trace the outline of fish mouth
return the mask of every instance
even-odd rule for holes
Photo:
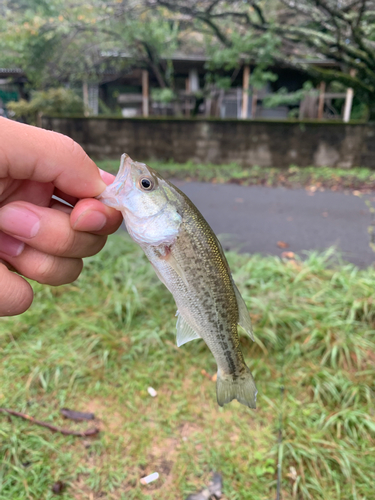
[[[126,182],[130,174],[132,161],[130,157],[125,153],[121,156],[121,160],[119,170],[113,183],[112,183],[96,198],[100,201],[106,205],[114,208],[120,210],[123,204],[123,200],[126,195]]]

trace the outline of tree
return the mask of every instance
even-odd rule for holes
[[[73,1],[57,0],[0,0],[0,66],[18,66],[24,70],[32,88],[42,89],[67,83],[76,83],[85,80],[98,80],[106,69],[110,68],[116,71],[129,70],[134,66],[147,68],[155,75],[161,87],[170,87],[173,83],[168,58],[176,48],[178,43],[178,26],[176,22],[171,22],[166,15],[167,11],[161,8],[151,9],[142,1],[126,0],[119,1],[99,0],[77,0]]]
[[[247,56],[246,44],[239,48],[238,39],[243,36],[255,40],[268,34],[277,48],[270,56],[275,63],[304,70],[314,79],[329,82],[339,82],[354,89],[356,93],[368,106],[370,119],[375,119],[375,1],[371,0],[246,0],[242,1],[224,0],[150,0],[151,4],[167,7],[170,11],[184,16],[186,22],[199,23],[212,33],[225,49],[237,51],[237,55]],[[256,61],[263,48],[261,47],[249,55]],[[333,62],[335,66],[313,65],[313,61],[322,63]]]
[[[22,99],[17,102],[15,101],[8,103],[8,108],[13,114],[15,118],[24,120],[29,124],[42,126],[40,123],[42,114],[76,114],[80,115],[84,114],[84,103],[72,90],[61,88],[53,88],[43,91],[36,91],[32,93],[32,97],[29,101]]]

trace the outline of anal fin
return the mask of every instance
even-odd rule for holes
[[[178,317],[176,326],[177,330],[177,346],[179,347],[192,340],[201,338],[199,334],[189,325],[178,312],[176,314]]]

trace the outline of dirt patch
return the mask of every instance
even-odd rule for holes
[[[107,432],[110,434],[118,435],[123,433],[126,425],[126,421],[124,417],[120,412],[116,411],[108,400],[102,400],[98,397],[87,402],[85,406],[85,411],[91,412],[95,414],[95,421],[96,425],[100,430],[102,432]]]

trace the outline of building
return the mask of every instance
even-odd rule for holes
[[[176,53],[170,61],[173,67],[174,92],[165,93],[167,99],[163,99],[158,80],[153,72],[139,68],[133,68],[120,74],[115,72],[106,71],[98,85],[97,98],[112,110],[120,110],[123,117],[158,115],[171,116],[193,116],[247,119],[287,119],[292,113],[295,117],[315,119],[343,119],[346,111],[346,122],[350,116],[352,93],[327,93],[324,83],[297,104],[269,107],[264,104],[265,98],[283,87],[289,92],[294,92],[302,88],[307,79],[306,73],[294,69],[279,67],[269,68],[279,78],[274,82],[270,82],[261,89],[255,89],[251,83],[252,65],[244,65],[240,68],[230,72],[220,71],[221,76],[226,76],[230,81],[230,87],[225,90],[207,82],[207,58],[202,55],[191,55]],[[316,65],[333,66],[337,63],[328,61],[310,61]],[[126,54],[105,54],[106,58],[117,57],[127,58]],[[97,109],[99,105],[86,101],[90,108]]]

